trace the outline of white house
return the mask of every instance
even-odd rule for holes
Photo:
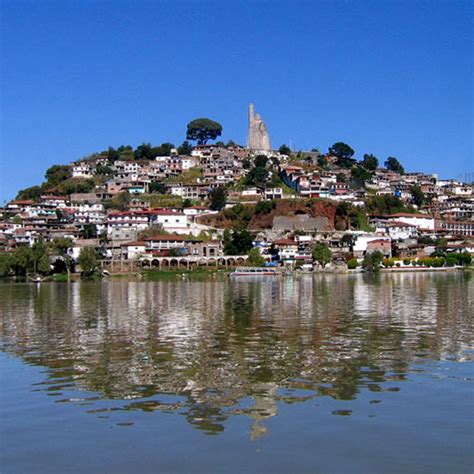
[[[168,232],[183,233],[188,233],[190,229],[190,225],[188,220],[188,216],[180,212],[173,211],[169,210],[157,210],[151,212],[151,225],[161,225],[163,229]]]
[[[389,222],[400,222],[410,224],[414,226],[419,229],[426,229],[433,230],[435,227],[435,220],[433,216],[426,214],[397,213],[386,216],[386,217]]]

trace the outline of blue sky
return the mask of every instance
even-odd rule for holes
[[[456,0],[298,1],[136,1],[2,0],[1,137],[0,200],[13,198],[18,189],[41,183],[45,170],[52,164],[67,163],[95,151],[126,144],[183,142],[187,122],[202,115],[221,122],[224,129],[223,138],[245,143],[248,104],[251,100],[266,122],[275,147],[291,141],[294,149],[327,148],[337,140],[351,144],[360,159],[364,153],[373,153],[383,162],[387,156],[396,156],[409,171],[431,171],[448,178],[473,171],[473,2]]]

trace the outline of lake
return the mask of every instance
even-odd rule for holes
[[[230,279],[222,276],[151,281],[113,279],[96,282],[25,284],[0,282],[0,364],[1,384],[0,471],[4,473],[37,473],[278,472],[365,473],[369,472],[470,473],[474,471],[474,279],[469,272],[448,274],[316,275]]]

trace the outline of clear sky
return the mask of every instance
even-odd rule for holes
[[[357,157],[373,152],[382,163],[388,156],[396,156],[409,171],[431,171],[448,178],[474,171],[473,142],[473,2],[465,0],[399,0],[221,1],[65,0],[1,0],[1,28],[1,200],[13,198],[18,189],[41,183],[45,170],[52,164],[67,163],[110,145],[171,142],[178,144],[185,139],[186,124],[194,118],[209,117],[223,124],[223,139],[245,143],[248,103],[252,100],[267,124],[274,147],[291,142],[293,149],[326,149],[336,141],[343,141],[355,148]]]

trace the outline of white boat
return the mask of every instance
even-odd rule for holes
[[[235,277],[246,276],[275,276],[279,274],[274,268],[262,267],[239,267],[234,270],[229,276]]]

